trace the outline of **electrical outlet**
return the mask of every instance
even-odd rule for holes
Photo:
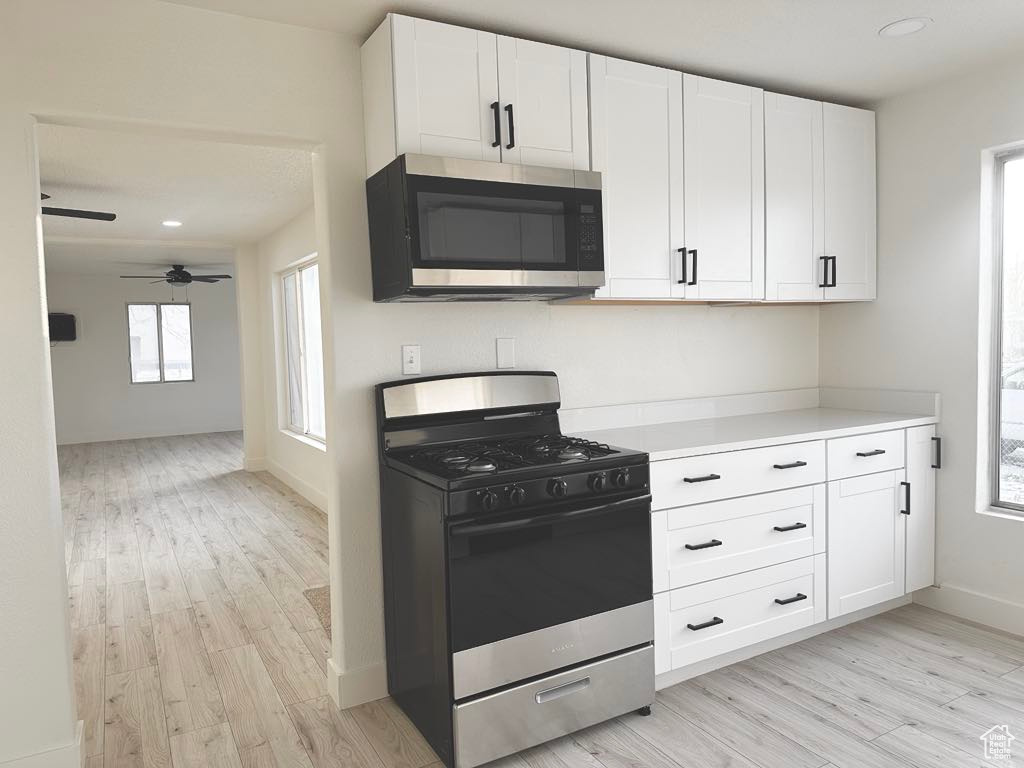
[[[416,375],[421,373],[421,347],[418,345],[402,345],[402,371],[403,375]]]
[[[515,338],[496,338],[496,367],[500,369],[515,368]]]

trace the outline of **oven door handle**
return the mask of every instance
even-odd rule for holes
[[[595,516],[612,512],[625,508],[650,503],[652,497],[648,495],[619,500],[581,509],[576,509],[558,513],[545,514],[494,523],[466,523],[453,526],[450,530],[450,536],[462,536],[486,533],[511,531],[543,524],[556,523],[581,517],[591,515]]]

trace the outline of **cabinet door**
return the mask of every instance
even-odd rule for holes
[[[764,175],[763,90],[691,75],[684,76],[685,232],[687,248],[696,250],[696,255],[690,257],[689,280],[693,280],[696,271],[696,285],[687,286],[686,299],[732,300],[759,299],[764,297]]]
[[[398,155],[409,152],[481,160],[500,161],[500,148],[496,142],[493,103],[498,100],[496,35],[446,24],[400,16],[393,16],[393,42],[396,148]]]
[[[902,485],[904,471],[898,470],[834,481],[828,483],[828,618],[832,618],[901,596],[905,590],[905,522],[900,510],[904,495]]]
[[[906,429],[906,470],[911,502],[906,521],[906,593],[933,585],[935,580],[934,572],[935,558],[935,488],[936,484],[935,457],[935,427],[931,425]]]
[[[831,104],[823,104],[824,150],[825,254],[833,259],[832,287],[825,288],[825,300],[873,300],[876,294],[876,197],[875,156],[875,114],[870,111]]]
[[[499,88],[503,129],[501,150],[502,162],[532,165],[590,170],[588,129],[587,66],[586,52],[502,36],[497,38]]]
[[[824,195],[822,108],[821,102],[765,92],[765,298],[769,301],[819,301],[823,299],[824,213],[823,201]]]
[[[683,143],[682,74],[668,70],[592,54],[589,58],[590,71],[591,133],[593,169],[602,173],[606,285],[597,295],[614,298],[667,298],[684,295],[682,257],[676,250],[683,246]]]

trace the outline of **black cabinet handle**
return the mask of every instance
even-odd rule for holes
[[[681,277],[676,282],[681,285],[685,285],[687,281],[687,268],[688,264],[687,259],[688,250],[684,247],[682,247],[675,250],[680,254],[681,264],[681,269],[680,273]]]
[[[791,525],[785,526],[775,526],[772,530],[779,532],[788,532],[803,529],[807,527],[807,524],[800,522],[798,522]]]
[[[931,439],[935,445],[935,461],[932,463],[931,468],[936,469],[942,468],[942,437],[932,437]]]
[[[829,257],[831,264],[831,279],[826,287],[837,287],[837,257],[833,256]]]
[[[774,603],[781,605],[786,605],[797,602],[807,599],[806,594],[798,593],[794,596],[789,598],[781,599],[775,599]]]
[[[803,467],[807,466],[807,462],[803,461],[797,461],[787,464],[774,464],[772,468],[779,470],[784,470],[796,468]]]
[[[818,258],[822,261],[822,281],[817,286],[823,288],[829,287],[828,272],[829,260],[829,256],[822,256]]]
[[[720,475],[712,473],[704,476],[694,477],[684,477],[683,481],[687,483],[696,483],[722,479]]]
[[[875,450],[863,452],[858,452],[855,454],[859,457],[871,457],[885,454],[887,452],[882,449],[875,449]]]
[[[699,544],[688,544],[684,545],[687,550],[695,551],[720,546],[724,543],[716,539],[712,539],[711,541]]]
[[[515,147],[515,137],[514,120],[513,105],[510,103],[504,107],[505,110],[508,116],[509,142],[505,148],[510,150]]]
[[[698,259],[697,261],[698,253],[696,249],[689,249],[688,252],[692,257],[692,262],[693,266],[692,273],[692,279],[685,284],[690,286],[696,286],[698,281]]]
[[[493,112],[494,128],[494,136],[495,138],[491,145],[493,147],[499,147],[501,143],[500,105],[498,101],[493,101],[490,106]]]
[[[719,625],[725,621],[717,616],[706,622],[699,624],[687,624],[687,628],[693,631],[697,631]]]
[[[905,489],[905,509],[899,511],[908,516],[911,514],[911,484],[904,481],[900,483]]]

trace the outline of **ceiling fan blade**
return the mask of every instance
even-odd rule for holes
[[[116,214],[110,213],[63,208],[58,208],[43,206],[41,209],[42,213],[48,215],[95,220],[112,221],[116,220]]]
[[[223,274],[216,274],[214,275],[193,275],[193,279],[205,278],[224,279],[231,279],[232,277],[231,275]]]
[[[218,282],[221,278],[214,276],[192,276],[192,282],[214,283]]]
[[[121,275],[120,278],[125,279],[152,279],[159,278],[162,280],[166,278],[163,276],[150,275],[146,276],[138,275]]]
[[[154,280],[150,282],[151,285],[154,284],[162,283],[167,282],[166,278],[162,278],[160,279]]]

